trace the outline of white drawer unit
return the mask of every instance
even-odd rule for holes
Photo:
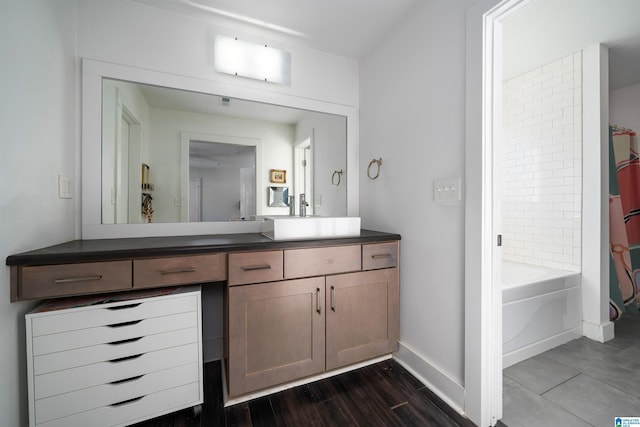
[[[75,298],[47,302],[26,315],[29,426],[124,426],[175,411],[203,404],[201,297],[199,285],[110,295],[86,300]]]

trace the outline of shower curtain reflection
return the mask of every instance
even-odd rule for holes
[[[640,277],[640,165],[638,155],[638,147],[636,133],[631,130],[610,125],[609,152],[610,195],[609,199],[610,217],[610,320],[618,320],[623,313],[638,312],[638,281]]]

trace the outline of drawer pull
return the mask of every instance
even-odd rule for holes
[[[271,265],[265,264],[263,265],[255,265],[243,266],[240,268],[244,271],[250,271],[265,270],[269,270],[272,268]]]
[[[115,359],[108,360],[108,362],[113,363],[117,363],[126,361],[136,359],[142,356],[145,353],[140,353],[140,354],[129,356],[124,357]]]
[[[146,396],[141,396],[139,397],[138,397],[126,400],[116,403],[109,405],[112,407],[117,407],[128,404],[133,403],[140,400]]]
[[[316,310],[318,314],[321,314],[320,296],[320,288],[317,288],[316,291],[316,300],[317,304]]]
[[[393,256],[389,253],[385,253],[383,254],[377,254],[371,255],[371,258],[374,259],[387,259],[392,257]]]
[[[90,276],[71,278],[66,278],[56,279],[54,280],[54,284],[62,284],[79,282],[90,281],[97,281],[102,279],[102,275],[97,275],[95,276]]]
[[[124,379],[113,381],[108,384],[114,385],[135,381],[143,377],[144,375],[145,374],[141,375],[140,375]]]
[[[144,337],[135,337],[137,338],[133,338],[116,341],[110,342],[106,344],[110,345],[118,345],[130,343],[138,341],[142,339]]]
[[[162,275],[180,274],[185,273],[194,273],[197,271],[196,268],[190,267],[188,268],[179,269],[173,270],[161,270],[158,272]]]
[[[113,310],[111,311],[126,309],[134,308],[142,304],[143,303],[134,303],[132,304],[124,305],[112,307],[107,307],[108,310]]]
[[[115,324],[105,325],[108,327],[112,328],[116,328],[134,325],[139,323],[143,321],[141,320],[133,320],[135,321],[124,322]]]
[[[335,303],[336,295],[335,287],[333,286],[331,286],[331,310],[335,312],[336,311],[336,307]]]

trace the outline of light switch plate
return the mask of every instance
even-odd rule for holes
[[[64,199],[72,199],[72,181],[70,177],[61,175],[58,175],[58,194],[59,198]]]
[[[443,178],[434,180],[434,200],[436,203],[445,202],[457,202],[462,200],[461,193],[461,177],[454,177],[452,178]]]

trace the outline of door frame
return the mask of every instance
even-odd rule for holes
[[[500,216],[494,214],[499,203],[499,177],[494,159],[498,155],[502,123],[502,21],[532,0],[481,0],[467,10],[466,129],[466,158],[465,269],[465,414],[480,427],[495,425],[502,416],[502,289],[499,281],[500,273],[499,263],[500,250],[497,244],[497,237],[500,232]]]

